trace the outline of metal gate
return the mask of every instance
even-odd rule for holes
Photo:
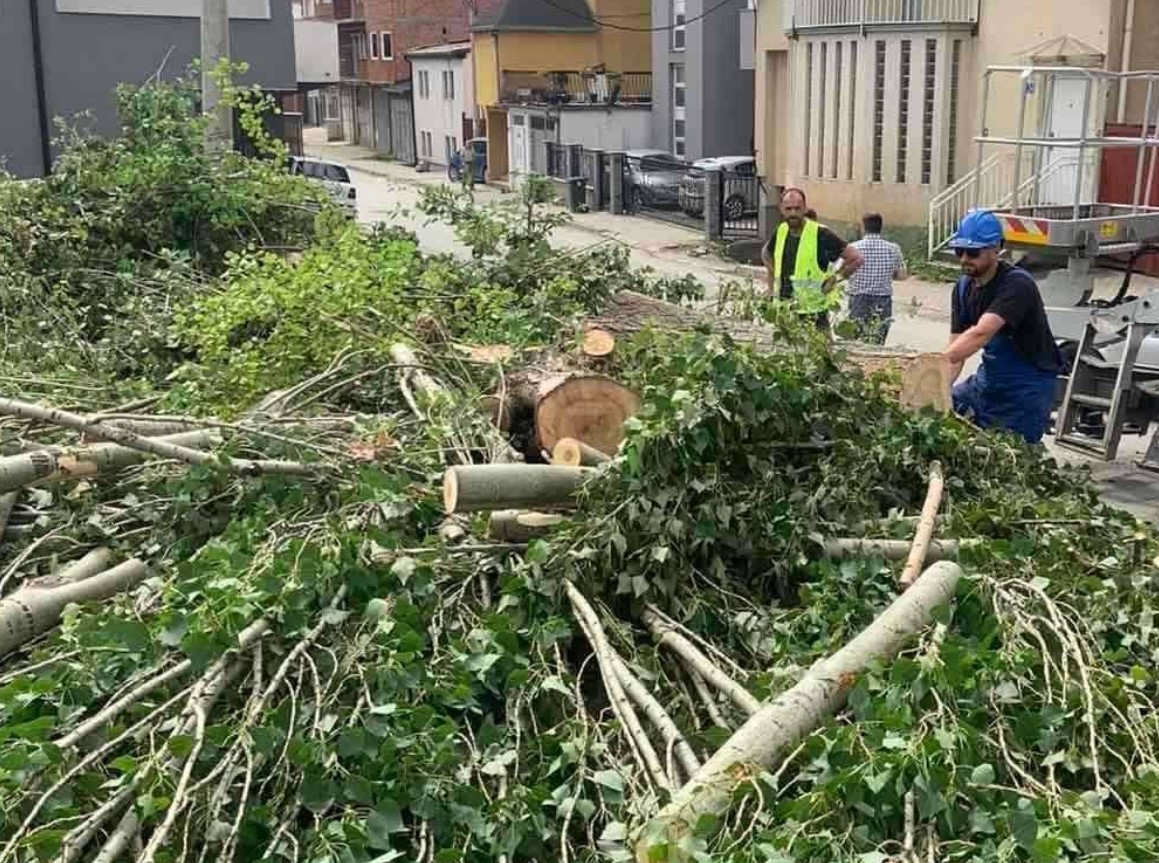
[[[631,214],[656,218],[686,226],[698,230],[703,227],[704,173],[688,163],[671,156],[646,156],[626,159],[623,191],[625,210]]]
[[[400,162],[410,165],[415,164],[417,160],[416,156],[413,107],[409,97],[409,93],[392,92],[390,102],[390,116],[391,136],[394,147],[394,157]]]
[[[757,176],[748,176],[726,170],[722,175],[721,214],[721,224],[724,235],[735,237],[757,236],[759,232],[760,180]]]
[[[394,152],[394,144],[390,119],[390,94],[386,89],[377,88],[374,95],[375,135],[375,149],[386,155],[393,156]]]
[[[356,119],[354,143],[366,147],[374,147],[374,110],[371,91],[369,87],[359,87],[355,92]]]

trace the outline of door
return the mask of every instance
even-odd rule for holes
[[[515,113],[512,117],[511,134],[511,155],[510,170],[515,173],[526,175],[530,173],[531,169],[527,121],[526,115]]]
[[[1082,135],[1083,126],[1084,103],[1087,96],[1087,79],[1080,77],[1068,77],[1054,76],[1049,107],[1049,138],[1076,139]],[[1043,161],[1042,178],[1039,193],[1039,201],[1043,204],[1070,205],[1074,203],[1078,173],[1078,150],[1073,148],[1046,149]],[[1085,191],[1091,187],[1091,180],[1087,176],[1084,186],[1083,202],[1089,202],[1089,196]],[[1091,84],[1092,116],[1095,85]]]
[[[408,93],[392,93],[390,106],[391,114],[391,129],[395,158],[403,164],[414,165],[416,161],[413,107]]]
[[[384,88],[375,90],[374,98],[374,113],[376,132],[375,139],[377,151],[388,156],[394,156],[395,144],[393,137],[390,119],[390,93]]]

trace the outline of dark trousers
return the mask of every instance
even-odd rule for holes
[[[848,301],[850,318],[857,325],[857,340],[873,344],[885,344],[892,319],[892,298],[888,296],[861,294],[849,294]]]

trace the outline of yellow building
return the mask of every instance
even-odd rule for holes
[[[983,73],[991,65],[1059,65],[1115,71],[1159,68],[1159,2],[1150,0],[803,0],[758,0],[754,62],[756,82],[755,139],[761,173],[773,184],[801,186],[823,218],[854,222],[867,210],[880,211],[892,225],[933,226],[935,245],[963,207],[973,203],[974,180],[994,199],[977,202],[996,207],[1015,177],[1028,178],[1025,166],[1015,171],[1013,152],[985,159],[980,177],[975,176]],[[1082,80],[1071,78],[1029,95],[1028,129],[1041,124],[1049,136],[1075,137],[1083,126]],[[1141,125],[1146,86],[1134,86],[1120,98],[1116,85],[1098,85],[1091,96],[1087,134],[1099,134],[1110,124]],[[989,135],[1014,135],[1017,129],[1020,91],[1017,74],[993,79],[987,113]],[[1054,159],[1041,182],[1064,184],[1076,171]],[[1098,153],[1092,151],[1083,182],[1098,183]]]
[[[472,58],[477,104],[485,122],[488,141],[488,178],[496,180],[544,170],[544,142],[581,143],[590,148],[625,149],[647,146],[650,137],[651,69],[650,0],[504,0],[495,12],[476,21],[472,29]],[[605,18],[617,26],[600,26]]]

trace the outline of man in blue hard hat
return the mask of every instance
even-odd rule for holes
[[[955,286],[952,298],[951,341],[946,353],[952,365],[952,378],[956,381],[966,360],[980,350],[984,352],[978,373],[953,387],[954,411],[969,417],[981,427],[1001,427],[1019,435],[1033,445],[1040,442],[1048,426],[1053,405],[1056,381],[1062,365],[1039,290],[1030,273],[999,259],[1004,237],[1000,221],[989,211],[974,210],[964,218],[950,244],[960,261],[963,274]]]

